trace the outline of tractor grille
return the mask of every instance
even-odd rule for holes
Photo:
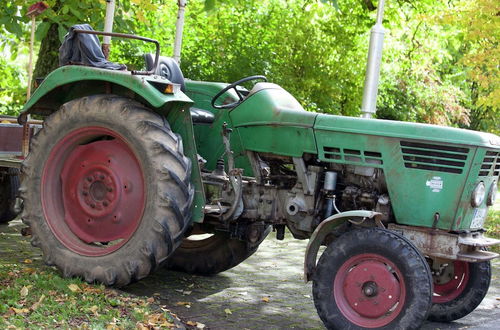
[[[377,167],[383,164],[382,157],[381,153],[377,152],[352,149],[341,148],[333,147],[324,147],[323,150],[325,158],[331,161],[336,162],[346,162],[357,163],[361,165],[368,165],[372,166]]]
[[[469,153],[469,148],[430,144],[405,141],[400,142],[404,164],[406,168],[425,170],[461,174],[465,165],[465,162]]]
[[[487,151],[483,160],[479,174],[479,176],[499,176],[500,172],[500,152],[492,151]]]

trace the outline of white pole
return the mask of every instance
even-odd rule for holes
[[[180,63],[181,54],[182,40],[183,35],[184,17],[185,9],[187,2],[187,0],[178,0],[178,12],[176,24],[176,28],[174,44],[174,53],[173,57],[176,62]]]
[[[104,32],[112,32],[113,30],[114,13],[115,9],[115,0],[106,0],[106,12],[104,28]],[[109,54],[111,41],[111,37],[109,36],[104,36],[103,38],[103,42],[102,49],[104,54],[107,60]]]
[[[369,49],[363,96],[362,107],[362,118],[371,118],[376,111],[376,105],[378,90],[380,72],[380,68],[382,56],[384,36],[384,29],[382,24],[385,0],[379,0],[377,14],[377,19],[376,23],[371,30]]]

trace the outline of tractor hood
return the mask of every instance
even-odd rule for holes
[[[378,136],[420,140],[438,142],[448,144],[456,144],[487,147],[488,148],[500,148],[500,137],[492,134],[462,129],[425,124],[386,120],[358,118],[321,114],[317,116],[314,127],[314,131],[329,131],[360,134]]]

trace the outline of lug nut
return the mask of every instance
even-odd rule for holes
[[[95,208],[97,206],[94,204],[89,205],[92,207],[90,208]]]
[[[103,204],[104,207],[107,207],[109,205],[107,201],[104,201]]]
[[[100,180],[104,180],[105,178],[105,176],[101,174],[100,177],[99,175]]]
[[[108,192],[112,192],[114,190],[110,187],[108,187],[107,190]]]
[[[93,180],[93,179],[90,175],[88,178],[87,176],[87,181],[92,182]]]
[[[88,192],[86,191],[82,191],[82,195],[87,196],[88,194]]]

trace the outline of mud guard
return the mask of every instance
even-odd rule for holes
[[[316,268],[316,263],[318,251],[326,236],[336,227],[349,220],[363,220],[375,218],[376,220],[381,218],[382,214],[377,212],[361,210],[356,211],[349,211],[336,214],[322,221],[312,234],[306,249],[304,264],[304,279],[306,283],[311,280]]]

